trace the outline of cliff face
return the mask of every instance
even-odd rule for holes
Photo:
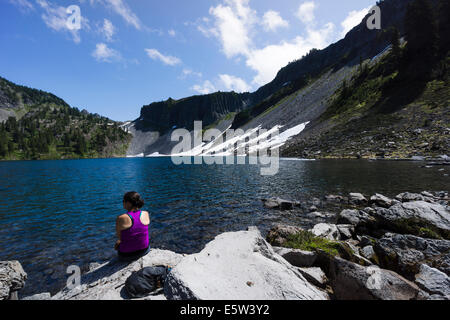
[[[195,96],[179,100],[174,100],[170,98],[166,101],[153,103],[142,108],[141,112],[141,116],[136,122],[136,129],[143,131],[157,131],[163,134],[175,126],[181,128],[192,129],[194,121],[203,121],[203,125],[207,126],[224,117],[233,112],[238,112],[248,107],[250,103],[250,93],[239,94],[234,92],[218,92],[212,94],[200,96]]]

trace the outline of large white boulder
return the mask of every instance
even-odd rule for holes
[[[303,277],[299,271],[280,256],[274,252],[273,248],[267,243],[256,228],[250,228],[249,231],[232,232],[219,235],[212,241],[199,253],[190,255],[183,258],[167,277],[165,284],[164,293],[168,299],[251,300],[282,300],[287,299],[296,300],[324,300],[329,298],[327,294],[312,285]]]

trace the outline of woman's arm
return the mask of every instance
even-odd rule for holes
[[[141,222],[145,225],[150,225],[150,216],[149,212],[145,211],[143,211],[143,214],[141,218]]]
[[[126,218],[130,219],[125,215],[121,215],[117,217],[116,222],[116,235],[118,239],[116,242],[115,246],[115,250],[118,250],[121,240],[121,231],[122,231],[130,227],[128,222]]]

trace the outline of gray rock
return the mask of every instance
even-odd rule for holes
[[[341,196],[337,195],[327,195],[326,197],[325,195],[325,200],[328,202],[341,203],[345,202],[345,198]]]
[[[21,265],[18,261],[0,261],[0,300],[6,300],[10,299],[13,300],[17,300],[17,292],[24,287],[27,276]]]
[[[219,235],[213,241],[209,242],[201,252],[186,257],[171,271],[165,282],[164,292],[168,299],[252,300],[283,300],[287,299],[302,300],[321,300],[328,299],[328,295],[312,285],[291,265],[274,251],[270,245],[264,240],[258,231],[253,228],[249,231],[232,232]]]
[[[345,240],[350,239],[354,236],[353,235],[355,232],[354,226],[350,224],[340,224],[336,226],[339,231],[340,235],[340,239]]]
[[[379,262],[381,267],[393,270],[410,279],[414,279],[415,274],[419,273],[421,264],[426,264],[443,272],[450,276],[450,241],[444,240],[426,239],[411,235],[387,234],[384,238],[377,240],[374,249],[379,259]]]
[[[315,235],[315,236],[325,238],[331,240],[340,240],[340,233],[336,225],[332,224],[322,223],[318,223],[320,224],[316,224],[311,230],[308,230]]]
[[[262,199],[263,202],[266,207],[271,209],[290,210],[294,208],[294,206],[296,207],[300,206],[300,203],[295,201],[286,200],[279,198],[272,198],[268,199]]]
[[[312,198],[311,203],[312,205],[317,207],[321,206],[321,200],[317,198]]]
[[[360,250],[361,255],[367,259],[373,261],[373,260],[375,256],[375,252],[373,246],[369,245],[364,247]]]
[[[326,288],[327,282],[328,284],[328,279],[325,274],[320,268],[316,267],[311,267],[313,268],[298,268],[298,270],[305,278],[307,280],[312,284],[320,288]]]
[[[297,249],[277,247],[273,247],[273,250],[287,261],[294,266],[299,267],[312,267],[317,258],[317,252],[305,251]]]
[[[367,246],[372,245],[375,243],[376,239],[368,236],[362,236],[360,239],[360,246],[363,247]]]
[[[45,293],[36,294],[34,295],[25,297],[20,300],[50,300],[51,298],[51,294],[49,292],[45,292]]]
[[[271,245],[276,246],[283,246],[285,242],[286,242],[288,237],[295,235],[303,231],[303,229],[298,227],[293,226],[281,225],[275,225],[268,233],[266,239]]]
[[[163,265],[166,266],[176,266],[184,256],[167,250],[152,249],[147,255],[131,263],[121,262],[116,258],[108,262],[101,265],[82,276],[80,286],[73,288],[65,288],[50,298],[53,300],[122,300],[127,298],[122,289],[123,289],[126,279],[134,272],[146,267]],[[151,300],[158,300],[165,299],[164,296],[149,296],[142,299]]]
[[[336,215],[335,214],[328,212],[319,212],[315,211],[317,212],[309,212],[307,215],[308,218],[318,218],[327,219],[332,218]]]
[[[437,269],[431,267],[425,264],[420,265],[420,273],[416,275],[416,282],[420,288],[421,288],[432,295],[437,295],[442,296],[443,299],[450,300],[450,279],[448,275],[444,273]]]
[[[377,208],[375,212],[375,218],[380,222],[384,224],[384,227],[389,228],[395,226],[396,229],[401,228],[405,221],[408,221],[420,227],[423,225],[430,225],[432,226],[445,236],[445,234],[450,234],[450,212],[446,210],[446,208],[439,204],[435,203],[430,203],[422,201],[413,201],[409,202],[401,203],[394,205],[388,209],[382,208]],[[402,232],[408,232],[410,225],[409,225],[407,230],[398,230]]]
[[[408,300],[417,299],[420,291],[417,285],[392,271],[381,269],[376,266],[365,267],[345,260],[340,258],[336,257],[331,265],[330,276],[330,280],[334,293],[336,299],[345,300]]]
[[[425,191],[421,192],[421,194],[422,196],[430,198],[434,198],[434,195],[432,193]]]
[[[396,199],[402,202],[419,201],[424,201],[425,199],[425,197],[423,195],[415,193],[404,192],[397,195],[395,198]]]
[[[361,193],[350,193],[349,196],[349,203],[351,204],[365,206],[363,205],[367,205],[368,201]]]
[[[374,204],[377,206],[383,207],[384,208],[388,208],[393,204],[393,200],[381,194],[379,194],[377,193],[370,198],[370,204]]]
[[[371,224],[375,222],[376,220],[370,215],[363,210],[352,210],[346,209],[341,212],[338,216],[337,223],[340,224],[350,224],[354,226],[358,226],[362,225]]]

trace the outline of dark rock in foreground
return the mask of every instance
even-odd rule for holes
[[[381,269],[375,266],[365,267],[340,258],[336,257],[332,263],[330,274],[332,285],[334,292],[334,298],[341,300],[414,300],[418,298],[420,290],[418,286],[392,271]]]
[[[431,203],[423,201],[412,201],[410,202],[399,203],[392,206],[388,209],[382,208],[378,208],[374,211],[374,215],[381,226],[396,232],[405,233],[410,233],[418,235],[423,235],[420,233],[428,232],[429,234],[436,233],[445,238],[450,238],[450,213],[441,205],[437,203]]]
[[[376,242],[374,249],[379,259],[380,266],[386,268],[393,270],[412,280],[414,279],[414,275],[419,273],[422,264],[426,264],[443,272],[450,276],[450,241],[446,240],[426,239],[411,235],[390,234]]]
[[[450,300],[450,277],[446,274],[434,268],[432,268],[425,264],[422,264],[420,268],[420,273],[416,275],[416,279],[415,282],[424,290],[429,293],[431,299],[436,299],[443,300],[441,299]]]

